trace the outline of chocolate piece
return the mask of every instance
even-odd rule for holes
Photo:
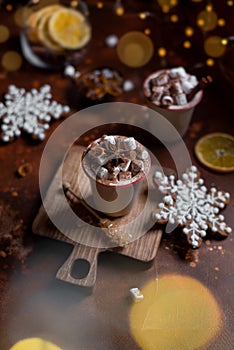
[[[119,180],[121,181],[126,180],[130,180],[132,177],[132,173],[129,171],[125,172],[123,172],[119,173]]]
[[[128,170],[130,166],[131,162],[131,161],[130,159],[123,159],[123,162],[118,165],[119,169],[123,172],[129,171]]]
[[[141,171],[144,171],[144,164],[142,160],[136,160],[132,161],[131,165],[131,169],[133,176],[134,176]]]
[[[149,154],[142,145],[141,145],[135,141],[134,137],[130,137],[114,135],[103,135],[99,140],[94,142],[84,153],[83,159],[95,177],[96,178],[101,181],[106,182],[110,181],[115,183],[123,181],[130,180],[140,172],[144,171],[145,167],[147,170],[148,164]]]
[[[143,171],[144,169],[144,162],[141,160],[134,160],[132,163],[132,170],[133,168],[135,171],[136,167],[138,171]]]
[[[183,93],[183,89],[181,84],[180,81],[177,80],[177,81],[172,82],[170,89],[172,95],[177,95]]]

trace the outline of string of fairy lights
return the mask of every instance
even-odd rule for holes
[[[182,4],[185,8],[189,3],[198,4],[200,9],[198,13],[194,13],[195,21],[191,24],[184,25],[184,37],[182,37],[181,45],[187,50],[193,48],[195,44],[194,41],[195,33],[198,29],[202,33],[200,45],[203,49],[205,56],[205,64],[208,66],[214,66],[217,60],[224,55],[230,43],[234,37],[224,29],[227,27],[227,18],[223,14],[227,14],[234,10],[234,0],[219,0],[225,8],[224,13],[219,14],[216,6],[212,4],[211,0],[187,0],[186,2],[182,0],[155,0],[155,4],[157,5],[161,18],[165,15],[170,23],[175,25],[181,21],[180,11],[175,10]],[[14,71],[20,69],[22,63],[22,59],[19,53],[15,51],[6,51],[1,58],[1,64],[4,69],[8,71]],[[112,2],[113,6],[113,13],[118,16],[123,16],[127,13],[129,4],[126,0],[116,0]],[[16,25],[21,26],[20,19],[21,16],[20,9],[15,9],[13,4],[10,1],[4,5],[4,10],[9,12],[14,11],[14,16]],[[10,31],[7,25],[0,24],[0,45],[8,41],[10,37]],[[169,47],[165,45],[160,45],[159,47],[155,47],[156,54],[161,58],[165,58],[168,54]],[[155,16],[156,15],[152,12],[146,10],[136,14],[140,20],[144,21],[149,17]],[[106,0],[101,1],[97,1],[96,6],[97,10],[102,10],[106,5],[110,6],[110,2]],[[151,35],[151,30],[147,25],[143,31],[147,35]],[[223,33],[219,34],[219,29]]]
[[[225,54],[227,48],[231,38],[227,36],[223,37],[220,35],[208,34],[218,27],[226,27],[226,19],[219,16],[219,15],[214,8],[211,1],[197,0],[190,0],[194,3],[204,3],[204,8],[197,14],[196,23],[194,27],[190,25],[185,26],[184,31],[184,39],[182,44],[185,49],[189,49],[192,48],[193,42],[192,38],[193,38],[196,28],[199,28],[202,32],[206,34],[203,41],[203,48],[206,55],[206,65],[211,66],[215,65],[215,60]],[[180,17],[177,13],[169,13],[180,4],[178,0],[155,0],[160,8],[163,15],[164,14],[169,14],[169,19],[171,23],[176,23],[180,21]],[[125,12],[124,1],[120,0],[116,0],[114,6],[115,13],[119,16],[123,16]],[[157,53],[159,57],[166,57],[168,51],[166,47],[158,47]],[[152,12],[144,11],[138,14],[138,16],[142,21],[153,15]],[[227,12],[229,9],[233,10],[234,2],[233,0],[226,0]],[[103,1],[98,1],[97,6],[100,10],[104,5]],[[144,33],[148,36],[152,31],[148,28],[145,28]]]

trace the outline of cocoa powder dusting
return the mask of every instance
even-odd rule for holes
[[[25,246],[24,243],[25,232],[24,227],[23,220],[18,218],[17,213],[13,211],[11,207],[7,205],[0,201],[0,266],[3,268],[7,263],[13,259],[18,261],[24,264],[25,260],[31,249]]]

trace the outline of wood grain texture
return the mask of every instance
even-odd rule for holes
[[[74,246],[72,253],[58,271],[56,277],[64,281],[82,286],[91,287],[95,284],[97,269],[98,254],[103,251],[112,251],[141,261],[148,262],[155,258],[158,249],[162,234],[161,230],[155,228],[151,213],[157,204],[154,203],[152,194],[154,190],[150,182],[152,177],[152,173],[149,174],[149,180],[144,182],[137,202],[129,214],[123,217],[110,219],[121,228],[127,228],[134,238],[132,242],[123,247],[116,247],[116,244],[110,242],[110,238],[98,227],[96,219],[70,194],[66,197],[61,186],[61,175],[63,182],[69,182],[74,192],[78,193],[82,192],[87,197],[91,196],[89,181],[80,166],[81,155],[84,149],[82,146],[73,146],[70,151],[63,165],[60,166],[49,188],[45,199],[33,223],[33,232],[36,234],[69,243]],[[80,259],[85,260],[89,263],[89,270],[86,276],[82,278],[75,278],[72,274],[72,270],[74,262]],[[77,223],[68,219],[70,209],[77,219]],[[61,226],[65,228],[65,234],[60,231],[53,223],[58,221]],[[145,228],[147,233],[142,235]]]

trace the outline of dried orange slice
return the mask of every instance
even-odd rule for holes
[[[204,136],[199,139],[195,146],[195,154],[200,162],[208,168],[215,171],[219,172],[223,172],[225,173],[234,171],[234,137],[230,134],[219,132],[211,133]]]
[[[91,28],[84,16],[81,12],[71,9],[66,8],[56,11],[50,18],[48,24],[48,29],[50,37],[58,44],[62,47],[66,49],[77,49],[83,47],[90,40],[91,34]]]
[[[39,40],[48,48],[52,50],[58,51],[63,49],[50,37],[48,30],[48,24],[51,16],[54,11],[52,12],[48,11],[40,20],[38,24],[38,32],[37,30]]]
[[[38,10],[33,12],[28,16],[27,20],[27,24],[32,27],[34,28],[38,26],[40,21],[43,17],[45,15],[48,13],[52,14],[53,13],[57,10],[61,8],[63,6],[56,4],[58,5],[52,5],[46,6]]]
[[[48,16],[52,15],[54,12],[62,7],[61,5],[50,5],[42,8],[29,14],[24,14],[27,18],[26,23],[28,27],[27,30],[27,34],[30,40],[34,42],[42,41],[42,43],[43,43],[50,48],[51,48],[52,45],[44,43],[44,41],[48,41],[49,43],[49,39],[43,39],[44,36],[48,37],[48,35],[44,34],[44,28],[42,33],[42,28],[38,28],[43,26],[43,22],[45,22],[45,16],[48,20]]]

